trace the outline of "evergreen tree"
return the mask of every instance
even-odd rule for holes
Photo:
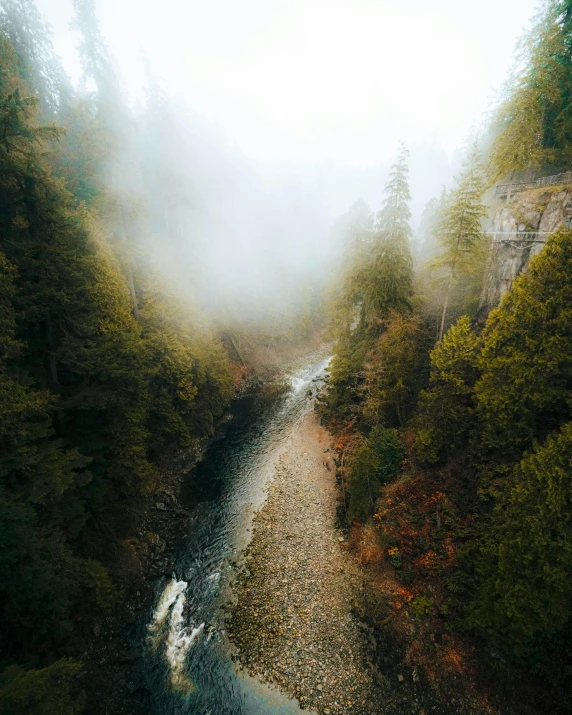
[[[374,225],[374,218],[370,207],[363,199],[359,199],[351,205],[346,213],[336,221],[334,232],[337,242],[341,244],[341,248],[344,254],[354,261],[358,257],[362,257],[371,244],[371,238]]]
[[[45,668],[26,670],[17,666],[10,666],[0,676],[0,711],[5,715],[56,715],[79,715],[83,710],[85,699],[83,695],[72,694],[70,685],[79,670],[80,666],[66,659],[62,659]]]
[[[404,427],[412,414],[419,392],[425,381],[427,354],[424,346],[426,334],[420,316],[411,316],[392,311],[387,321],[385,329],[365,359],[365,380],[362,388],[363,394],[363,415],[366,422],[372,426],[379,424],[389,427]]]
[[[173,441],[188,447],[194,439],[213,434],[215,419],[221,415],[232,396],[232,382],[227,360],[222,344],[204,327],[199,328],[188,319],[189,308],[171,296],[166,297],[155,285],[155,290],[146,291],[141,307],[142,336],[149,370],[149,392],[151,396],[149,418],[149,427],[153,449],[156,453]]]
[[[408,181],[408,169],[407,160],[409,152],[402,143],[399,150],[397,161],[392,167],[386,189],[386,196],[378,216],[378,232],[375,238],[368,262],[356,277],[361,287],[362,311],[363,320],[370,326],[385,318],[390,310],[404,311],[410,308],[412,293],[412,261],[410,243],[412,233],[409,222],[411,217],[409,206],[410,196]]]
[[[0,612],[2,616],[2,638],[13,641],[13,647],[18,648],[24,638],[48,638],[56,643],[69,629],[69,609],[76,579],[69,577],[73,559],[58,530],[60,523],[58,517],[66,501],[66,492],[76,495],[76,483],[90,479],[84,470],[87,461],[74,450],[64,450],[61,440],[54,440],[50,421],[55,399],[46,391],[35,391],[29,381],[18,376],[17,361],[21,359],[24,345],[15,339],[16,317],[12,304],[15,293],[14,279],[17,272],[0,253],[0,438]],[[67,518],[77,517],[72,511]]]
[[[74,0],[75,17],[71,27],[79,31],[81,39],[78,49],[83,72],[83,80],[87,88],[95,92],[95,96],[99,117],[105,131],[116,140],[120,137],[115,135],[123,129],[126,118],[125,104],[122,100],[122,93],[118,77],[111,59],[108,48],[101,31],[95,8],[94,0]]]
[[[418,411],[415,419],[416,435],[414,446],[415,456],[422,462],[432,464],[448,456],[456,449],[466,444],[475,422],[474,412],[475,408],[474,387],[479,375],[478,362],[480,351],[480,338],[471,330],[470,319],[464,315],[447,332],[441,342],[437,344],[431,353],[431,370],[429,387],[421,392]]]
[[[514,469],[483,532],[477,566],[477,591],[472,601],[467,623],[485,635],[493,644],[514,659],[536,665],[546,657],[548,651],[561,648],[569,642],[572,634],[572,603],[570,597],[570,585],[572,574],[572,423],[567,423],[547,438],[545,443],[526,456]]]
[[[411,308],[413,273],[409,241],[411,237],[407,159],[408,151],[401,145],[396,163],[392,167],[386,189],[387,195],[378,218],[378,231],[372,234],[370,230],[370,217],[367,205],[359,205],[346,215],[345,222],[353,226],[354,241],[360,248],[354,260],[348,261],[350,268],[339,299],[336,317],[339,337],[331,369],[331,387],[326,401],[330,412],[351,420],[362,418],[362,385],[366,376],[365,361],[393,313],[409,312]]]
[[[493,127],[497,134],[491,149],[491,166],[494,179],[511,178],[513,174],[534,168],[545,171],[557,171],[569,168],[572,157],[572,115],[571,111],[572,83],[572,6],[569,0],[545,0],[530,33],[521,40],[513,74],[506,88],[505,97],[498,110]]]
[[[421,218],[418,231],[416,233],[416,237],[418,244],[419,257],[421,261],[427,261],[436,256],[439,252],[439,247],[437,239],[437,229],[438,225],[445,201],[446,193],[444,187],[439,198],[433,197],[425,206]]]
[[[476,148],[475,147],[465,164],[463,171],[457,179],[455,188],[444,198],[442,214],[436,228],[437,238],[443,252],[433,260],[433,267],[444,270],[444,292],[438,338],[442,340],[447,321],[447,316],[452,293],[458,281],[473,269],[473,259],[478,255],[484,239],[481,223],[487,212],[482,203],[482,196],[484,192],[484,182]]]
[[[404,451],[396,431],[377,425],[366,439],[359,436],[349,451],[347,469],[349,474],[347,484],[349,503],[347,517],[350,523],[367,519],[374,511],[381,486],[395,478],[400,471],[404,460]]]
[[[368,204],[360,199],[351,205],[347,212],[336,220],[333,231],[334,248],[339,258],[339,269],[332,273],[330,285],[330,314],[331,332],[334,337],[341,337],[351,329],[359,315],[361,299],[361,287],[359,279],[369,259],[373,236],[374,217]]]
[[[9,42],[17,57],[17,71],[32,92],[38,96],[43,119],[47,121],[53,121],[72,99],[73,90],[53,49],[50,29],[40,15],[33,0],[4,0],[0,6],[0,30],[5,39]]]
[[[499,307],[490,314],[483,335],[483,349],[478,363],[483,375],[475,386],[482,429],[479,449],[481,456],[494,471],[500,474],[506,473],[536,441],[543,442],[548,434],[570,419],[570,391],[572,383],[572,338],[570,334],[570,306],[572,302],[572,230],[562,229],[549,238],[542,252],[530,262],[528,271],[517,279]]]

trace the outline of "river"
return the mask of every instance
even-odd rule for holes
[[[237,668],[231,656],[232,650],[224,629],[224,607],[229,598],[236,564],[249,541],[253,516],[264,500],[266,487],[273,474],[276,461],[294,425],[313,407],[314,395],[325,376],[329,360],[322,356],[288,376],[285,390],[252,394],[236,401],[231,417],[190,477],[188,487],[193,503],[188,528],[188,537],[179,550],[171,580],[165,579],[158,583],[154,608],[140,637],[145,641],[145,680],[152,699],[152,711],[162,715],[188,714],[197,715],[288,715],[301,712],[297,704],[275,689],[262,684]]]

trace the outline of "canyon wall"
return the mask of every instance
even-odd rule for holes
[[[488,263],[479,313],[480,318],[498,304],[504,294],[510,289],[515,278],[526,269],[531,258],[540,252],[548,235],[562,226],[572,227],[572,184],[539,188],[518,193],[508,202],[503,202],[498,206],[490,227],[492,245]]]

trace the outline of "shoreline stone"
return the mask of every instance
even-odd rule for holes
[[[329,435],[320,425],[314,413],[309,413],[294,429],[281,456],[268,491],[268,500],[255,517],[253,537],[246,553],[246,567],[238,577],[235,588],[236,598],[228,620],[229,637],[239,651],[239,661],[250,675],[275,685],[298,700],[301,708],[328,715],[370,715],[384,711],[381,695],[383,678],[373,665],[373,647],[358,619],[354,605],[363,586],[363,579],[358,566],[344,548],[343,537],[335,527],[337,498]]]

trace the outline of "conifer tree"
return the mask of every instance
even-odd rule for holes
[[[70,535],[75,536],[77,528],[85,523],[76,486],[89,481],[89,474],[84,471],[88,461],[75,450],[64,449],[61,440],[56,439],[50,422],[55,400],[46,390],[34,390],[30,380],[18,375],[17,363],[21,360],[25,345],[15,339],[16,315],[12,305],[16,290],[14,283],[16,271],[0,252],[0,428],[0,592],[0,608],[3,638],[11,640],[16,653],[23,639],[31,636],[57,643],[69,630],[70,607],[81,578],[81,568],[70,578],[74,558],[63,538],[62,517],[69,520],[65,527]]]
[[[71,100],[73,93],[71,85],[63,70],[60,62],[54,53],[50,28],[41,17],[33,0],[4,0],[0,6],[0,26],[2,34],[9,42],[16,54],[18,72],[27,85],[38,97],[42,118],[46,121],[54,121]]]
[[[411,217],[409,206],[410,198],[407,161],[409,153],[404,144],[401,143],[396,163],[392,166],[386,188],[386,196],[378,216],[378,232],[374,241],[369,261],[357,278],[361,285],[363,318],[368,325],[374,325],[387,316],[389,310],[403,311],[410,308],[412,293],[412,261],[410,243],[412,232],[409,222]]]
[[[106,132],[116,133],[120,125],[126,118],[125,106],[122,100],[119,80],[111,59],[107,45],[101,32],[99,21],[96,14],[94,0],[74,0],[75,17],[73,23],[73,28],[79,31],[81,38],[78,48],[83,72],[83,79],[87,86],[91,86],[94,92],[100,118],[105,125]]]
[[[570,100],[572,96],[572,12],[570,0],[545,0],[529,34],[521,40],[513,74],[507,85],[504,99],[498,109],[493,128],[497,133],[491,149],[491,165],[493,179],[509,179],[516,172],[522,172],[530,168],[546,171],[568,170],[572,156],[572,115],[570,111]]]
[[[365,359],[365,380],[362,388],[363,396],[363,415],[366,422],[373,427],[378,424],[390,427],[404,427],[412,414],[419,391],[424,384],[427,365],[427,353],[424,347],[424,327],[418,315],[404,315],[395,311],[391,311],[383,332]]]
[[[362,274],[369,259],[373,236],[374,218],[369,205],[364,200],[360,199],[351,205],[347,212],[336,220],[333,232],[335,247],[339,256],[340,269],[333,274],[330,290],[332,294],[331,313],[332,332],[335,336],[340,336],[349,329],[356,319],[361,301],[361,287],[359,278]]]
[[[404,456],[404,452],[396,430],[383,427],[379,425],[374,427],[367,438],[359,437],[349,450],[347,467],[348,475],[347,487],[349,499],[348,512],[347,517],[349,522],[364,520],[373,513],[379,494],[380,487],[395,478],[402,467]]]
[[[377,227],[387,237],[401,242],[411,240],[412,232],[410,225],[411,213],[409,206],[411,197],[408,180],[409,169],[408,165],[409,151],[402,141],[399,146],[396,160],[390,169],[388,181],[385,186],[386,196],[382,203],[382,207],[377,216]]]
[[[482,429],[479,452],[496,473],[503,474],[518,462],[525,451],[531,449],[535,441],[543,442],[548,434],[570,419],[570,391],[572,383],[572,338],[570,332],[570,306],[572,302],[572,230],[562,229],[548,238],[542,252],[531,261],[528,271],[517,279],[499,307],[490,313],[483,335],[483,348],[479,361],[482,376],[475,387]]]
[[[546,653],[569,639],[572,626],[572,603],[570,599],[570,582],[572,577],[572,424],[568,422],[548,437],[545,443],[523,458],[513,471],[482,534],[477,565],[477,591],[472,601],[467,623],[487,636],[494,646],[514,659],[536,666],[546,657]]]
[[[484,238],[481,222],[486,213],[482,200],[484,189],[484,181],[476,147],[474,147],[454,187],[444,199],[442,213],[435,230],[442,252],[433,261],[433,266],[438,269],[443,269],[445,273],[444,282],[444,293],[438,335],[438,341],[442,340],[445,330],[448,311],[452,293],[460,277],[470,272],[474,258],[478,253]]]
[[[120,251],[110,238],[117,225],[117,201],[107,189],[104,174],[111,144],[119,137],[110,105],[96,107],[95,100],[61,102],[55,95],[46,103],[42,94],[53,91],[43,74],[48,44],[34,55],[34,26],[26,27],[28,3],[23,0],[6,0],[10,14],[0,13],[0,606],[0,637],[4,672],[0,676],[0,711],[44,713],[55,706],[65,713],[79,712],[80,702],[69,695],[66,678],[76,670],[72,663],[54,660],[69,644],[70,636],[112,603],[137,569],[137,556],[126,540],[141,521],[157,476],[150,458],[173,441],[185,446],[213,432],[214,424],[233,394],[227,354],[204,320],[160,291],[147,291],[140,322],[134,320],[131,288],[118,259]],[[70,130],[66,135],[51,120],[64,117]],[[101,126],[105,108],[110,121],[99,134],[90,130]],[[35,666],[32,671],[9,663]],[[6,36],[14,36],[16,52]]]
[[[350,256],[361,256],[371,242],[371,236],[373,228],[374,219],[370,207],[363,199],[359,199],[351,205],[346,213],[336,221],[335,232],[339,240],[348,252]]]
[[[401,144],[396,162],[392,167],[386,188],[387,194],[378,217],[378,230],[372,235],[369,230],[369,213],[360,205],[360,224],[365,228],[358,231],[360,245],[365,249],[351,265],[349,275],[344,285],[340,303],[344,308],[340,322],[342,328],[331,370],[332,389],[328,397],[329,408],[350,419],[361,418],[361,384],[366,376],[365,364],[366,356],[384,330],[391,313],[410,312],[413,289],[413,273],[410,246],[411,229],[410,224],[407,149]],[[375,367],[370,373],[376,373]]]
[[[415,419],[416,435],[414,450],[416,456],[422,463],[435,463],[466,443],[475,422],[474,414],[475,408],[474,387],[479,375],[478,362],[480,350],[480,338],[471,330],[470,319],[464,315],[447,332],[441,342],[436,345],[430,355],[431,367],[429,387],[421,392],[418,410]]]
[[[20,715],[24,712],[28,715],[79,715],[84,711],[85,695],[73,693],[71,686],[81,667],[68,659],[62,659],[44,668],[26,670],[15,665],[8,667],[0,676],[0,711],[5,715]]]
[[[439,198],[433,197],[425,206],[421,218],[418,231],[416,233],[416,238],[418,242],[418,250],[421,261],[427,261],[436,256],[439,252],[439,247],[437,239],[437,229],[445,202],[446,194],[444,186]]]

